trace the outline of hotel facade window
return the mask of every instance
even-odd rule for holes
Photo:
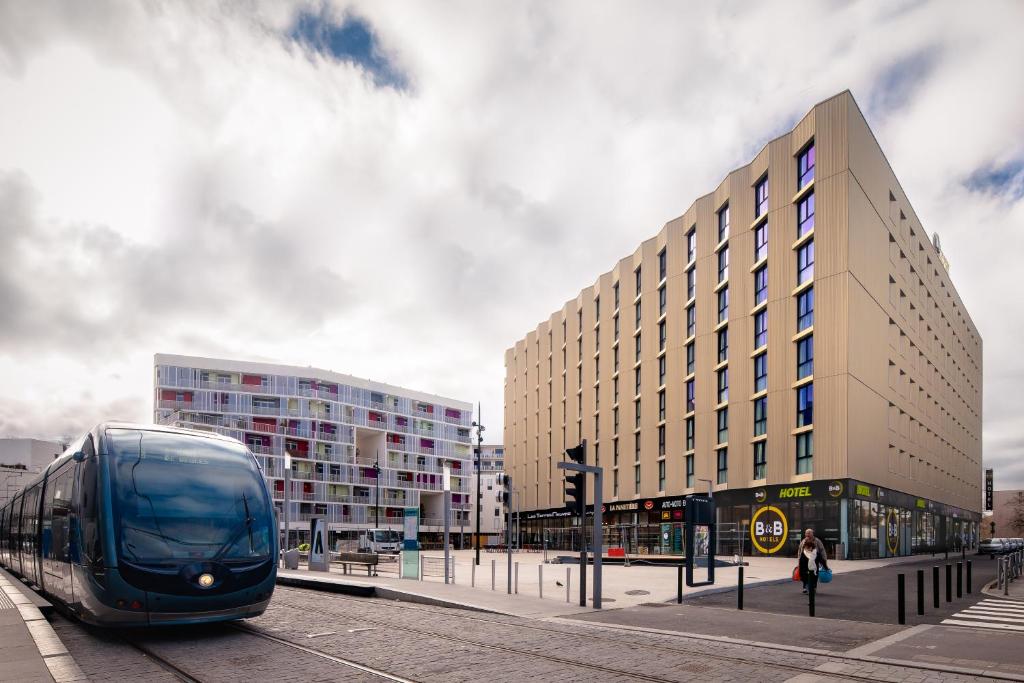
[[[717,484],[728,484],[728,457],[727,448],[721,448],[716,450],[717,458]]]
[[[763,266],[755,272],[754,278],[755,284],[755,297],[754,304],[758,305],[766,301],[768,296],[768,277],[767,266]]]
[[[729,288],[726,287],[718,292],[718,323],[725,322],[728,318],[729,300]]]
[[[687,324],[686,334],[687,338],[693,337],[695,335],[696,327],[696,314],[695,305],[691,305],[686,310],[686,326]]]
[[[717,411],[717,444],[728,443],[728,408],[722,408]]]
[[[729,247],[725,245],[718,253],[718,283],[721,283],[728,279],[729,261]]]
[[[762,480],[766,478],[767,467],[766,456],[766,441],[763,440],[753,443],[753,480]]]
[[[693,488],[695,476],[694,467],[694,455],[687,455],[685,461],[686,466],[685,483],[686,488]]]
[[[718,354],[717,359],[720,364],[728,359],[728,328],[723,328],[717,332],[717,344]]]
[[[796,389],[797,400],[796,415],[797,415],[796,424],[797,428],[813,425],[813,383],[809,383]]]
[[[694,263],[696,256],[696,232],[695,228],[691,228],[686,237],[687,245],[687,263]]]
[[[753,430],[754,436],[760,436],[767,433],[767,397],[762,397],[754,400],[754,428]]]
[[[755,185],[755,208],[754,213],[756,219],[768,212],[768,178],[766,176]]]
[[[815,195],[811,192],[799,201],[797,209],[798,215],[797,219],[798,225],[798,237],[801,237],[813,230],[815,223],[814,199]]]
[[[767,310],[762,310],[755,314],[754,319],[754,339],[753,344],[755,349],[761,348],[767,344]]]
[[[730,214],[729,205],[727,204],[718,211],[718,242],[720,243],[727,239],[729,235]]]
[[[755,252],[754,259],[755,263],[767,258],[768,254],[768,223],[767,220],[759,224],[755,229]]]
[[[801,339],[797,343],[797,378],[800,379],[813,375],[813,334]]]
[[[692,342],[686,346],[686,374],[689,375],[693,374],[695,369],[695,344]]]
[[[762,353],[754,357],[754,389],[755,393],[767,390],[767,353]]]
[[[717,381],[718,385],[717,396],[717,402],[719,405],[728,401],[728,368],[723,368],[717,372]]]
[[[813,471],[813,432],[806,432],[796,435],[796,474],[805,474]]]
[[[696,273],[696,268],[694,267],[687,271],[687,302],[693,299],[695,295]]]
[[[801,331],[810,327],[813,325],[814,311],[814,289],[812,287],[800,293],[797,298],[797,330]]]
[[[667,249],[663,249],[658,253],[659,275],[659,282],[665,280],[667,276]]]
[[[799,247],[797,254],[798,285],[807,282],[813,278],[814,268],[814,244],[813,240]]]
[[[815,158],[815,149],[812,141],[798,156],[797,170],[798,178],[798,189],[801,189],[814,180]]]

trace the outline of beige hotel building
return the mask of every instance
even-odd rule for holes
[[[750,163],[729,173],[721,183],[505,351],[505,466],[521,494],[525,543],[567,537],[550,531],[576,524],[565,510],[563,471],[556,469],[565,449],[587,439],[587,462],[604,467],[605,522],[649,553],[679,553],[685,516],[684,495],[713,490],[720,528],[745,539],[747,553],[791,553],[803,528],[813,527],[834,555],[855,558],[903,555],[976,543],[981,499],[982,340],[951,281],[946,258],[922,226],[850,92],[843,92],[815,106],[790,132],[768,143]]]

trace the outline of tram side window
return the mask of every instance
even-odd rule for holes
[[[43,521],[43,556],[61,562],[68,561],[67,553],[68,541],[68,518],[70,507],[70,497],[73,480],[73,468],[65,467],[61,473],[48,482]]]
[[[98,515],[98,492],[99,483],[97,458],[93,457],[92,441],[90,437],[83,446],[82,452],[87,456],[81,465],[81,479],[80,483],[81,503],[82,551],[85,560],[93,564],[99,565],[103,564]]]

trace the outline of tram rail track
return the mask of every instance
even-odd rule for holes
[[[666,681],[674,680],[630,670],[618,669],[518,648],[510,647],[445,633],[398,624],[379,618],[360,616],[361,622],[423,636],[438,638],[462,644],[515,654],[577,667],[632,677],[639,680]],[[591,629],[587,637],[630,649],[643,649],[746,665],[755,664],[762,668],[769,668],[796,674],[807,674],[809,669],[800,665],[763,661],[753,662],[750,658],[711,652],[701,648],[688,648],[660,643],[643,642],[614,636],[602,624],[581,624]],[[566,636],[579,635],[570,633],[564,630],[525,623],[517,623],[487,618],[468,613],[459,615],[459,619],[494,625],[514,629],[542,632],[553,635]],[[874,661],[873,663],[891,667],[896,670],[908,671],[935,672],[935,668],[900,662],[889,663]],[[832,674],[846,679],[876,682],[880,680],[874,675],[863,675],[851,673]],[[860,664],[866,661],[861,658],[849,657],[839,651],[825,656],[839,661]],[[419,611],[421,607],[376,601],[393,609]],[[353,598],[335,594],[331,598],[352,603],[365,603],[365,599]],[[291,609],[305,609],[280,600],[283,590],[278,588],[278,605]],[[343,617],[351,617],[347,612],[319,609],[321,613]],[[801,653],[779,647],[775,650],[793,656]],[[720,641],[704,640],[710,645]],[[998,679],[1002,677],[995,673],[991,678]],[[297,591],[301,589],[285,589],[285,591]],[[637,632],[629,631],[635,637]]]

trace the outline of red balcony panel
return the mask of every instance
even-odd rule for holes
[[[283,493],[284,489],[284,481],[282,480],[276,480],[275,483],[275,491]]]
[[[261,386],[263,382],[263,378],[258,375],[243,375],[242,380],[242,385]]]
[[[175,401],[177,391],[165,389],[161,391],[161,400],[170,401]]]
[[[313,484],[311,483],[303,483],[303,493],[313,493]]]
[[[445,417],[450,418],[461,419],[461,411],[456,409],[446,408],[445,411]]]

